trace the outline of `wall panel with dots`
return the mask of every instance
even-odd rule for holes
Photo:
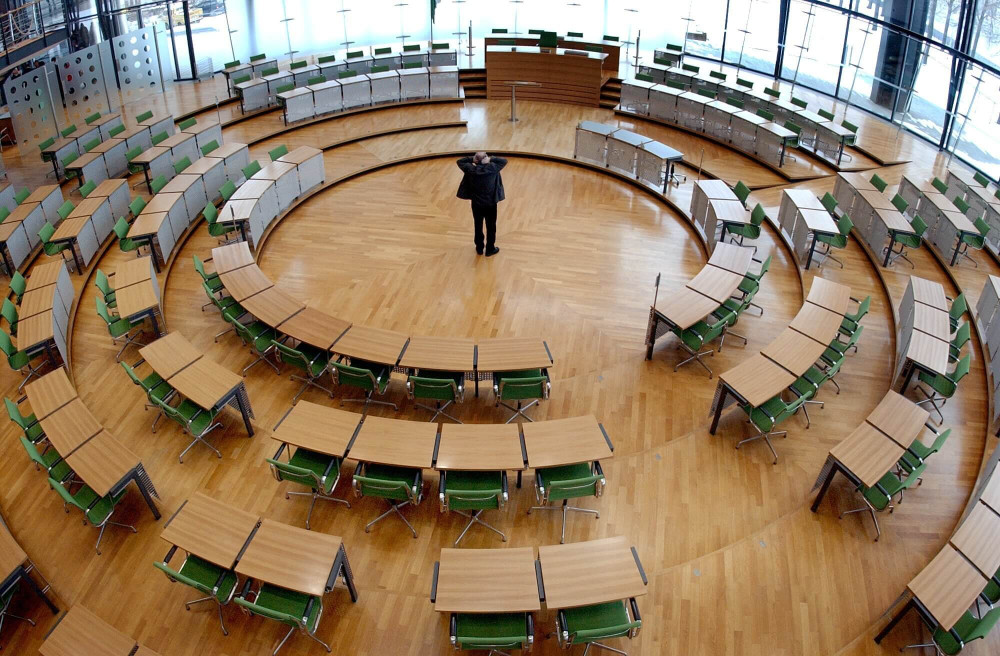
[[[105,113],[111,110],[107,88],[105,83],[106,73],[102,64],[102,59],[107,61],[107,54],[100,51],[109,49],[106,41],[56,59],[56,65],[62,87],[63,99],[69,123],[82,125],[86,117],[98,112]]]
[[[58,85],[54,68],[50,63],[15,77],[7,77],[2,84],[7,98],[20,153],[24,154],[31,152],[37,144],[58,134],[58,128],[52,104],[52,98],[59,95],[55,90]]]
[[[123,103],[127,104],[152,93],[162,93],[162,84],[156,37],[153,26],[147,27],[116,37],[112,40],[114,61],[117,68],[118,82],[122,95]]]

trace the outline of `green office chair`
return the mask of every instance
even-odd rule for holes
[[[440,476],[439,489],[440,511],[444,513],[450,510],[470,519],[453,544],[456,547],[474,524],[479,524],[500,535],[503,542],[507,541],[506,534],[480,519],[483,510],[502,509],[509,497],[506,471],[441,471]]]
[[[49,137],[49,138],[38,144],[41,160],[44,162],[54,162],[55,154],[51,152],[43,152],[55,144],[55,137]],[[17,201],[18,205],[22,201]]]
[[[420,372],[420,376],[412,374],[407,377],[406,388],[408,397],[412,402],[417,398],[434,399],[435,403],[433,407],[415,402],[414,406],[434,413],[429,421],[434,422],[440,414],[460,425],[462,422],[444,411],[453,403],[461,403],[464,399],[464,373],[425,370]]]
[[[85,152],[89,152],[100,145],[101,139],[98,137],[84,144],[84,148]]]
[[[861,507],[840,513],[840,518],[848,514],[868,511],[873,519],[877,533],[875,541],[879,540],[881,532],[875,511],[882,512],[888,508],[890,514],[894,511],[892,500],[895,495],[899,494],[901,503],[903,491],[911,486],[920,484],[919,480],[926,467],[926,463],[922,463],[901,479],[892,472],[887,472],[873,487],[867,487],[862,484],[856,488],[865,504]]]
[[[249,314],[245,308],[244,308],[230,296],[224,296],[220,300],[212,291],[206,282],[202,282],[203,289],[210,302],[217,307],[223,320],[229,325],[229,328],[215,335],[214,341],[218,344],[218,339],[223,335],[236,330],[232,323]]]
[[[151,136],[151,142],[154,147],[165,141],[169,136],[165,130]]]
[[[16,205],[20,205],[22,203],[32,194],[28,187],[24,187],[14,195],[14,201]]]
[[[631,598],[627,601],[621,600],[599,604],[559,610],[556,619],[556,634],[558,644],[564,649],[569,649],[575,645],[586,644],[584,655],[588,654],[591,646],[621,654],[627,653],[597,641],[620,637],[634,638],[639,634],[641,627],[641,620],[635,598]]]
[[[836,118],[833,112],[821,108],[817,109],[817,113],[828,121],[832,121]]]
[[[749,404],[741,404],[741,409],[748,414],[751,423],[759,433],[738,442],[735,448],[738,449],[745,443],[757,440],[762,438],[769,448],[774,458],[773,464],[777,464],[778,457],[770,438],[779,435],[787,437],[787,431],[774,431],[773,429],[782,422],[796,413],[805,402],[801,397],[786,403],[779,394],[758,406],[753,406]]]
[[[222,295],[225,290],[223,283],[217,273],[207,274],[204,267],[204,264],[198,255],[194,253],[193,258],[194,268],[201,278],[203,282],[209,286],[214,294]],[[211,303],[206,303],[202,305],[202,312],[207,306]]]
[[[949,309],[949,314],[950,332],[953,333],[957,330],[961,319],[968,309],[967,301],[963,291],[953,300]]]
[[[279,68],[277,66],[273,67],[267,68],[260,71],[261,77],[265,77],[277,74],[279,73]]]
[[[606,481],[600,462],[595,460],[591,465],[585,462],[569,465],[545,468],[535,468],[535,495],[538,505],[529,507],[527,514],[531,514],[532,510],[561,510],[562,518],[560,543],[565,543],[565,532],[567,513],[573,511],[594,514],[595,519],[599,518],[599,511],[569,505],[569,500],[589,496],[600,497],[603,493]],[[562,500],[562,504],[553,506],[549,503]]]
[[[948,399],[952,397],[957,389],[958,383],[970,372],[971,354],[966,354],[958,363],[952,373],[948,375],[937,374],[932,375],[922,372],[918,372],[918,379],[930,387],[931,391],[927,391],[919,384],[915,387],[927,398],[916,402],[918,406],[925,403],[930,403],[941,419],[938,424],[943,424],[943,415],[938,405],[939,401],[942,408]]]
[[[120,362],[122,354],[129,345],[136,344],[141,345],[137,340],[143,333],[142,327],[146,317],[133,319],[121,318],[111,316],[107,305],[101,297],[95,297],[97,312],[98,316],[103,319],[114,344],[123,343],[115,357],[115,362]],[[136,328],[140,329],[132,332]]]
[[[961,197],[955,197],[952,201],[956,209],[964,215],[967,214],[970,208],[969,204]]]
[[[235,595],[238,581],[236,573],[218,566],[189,553],[183,561],[179,570],[172,569],[169,565],[169,561],[177,547],[172,547],[163,562],[153,562],[154,566],[165,574],[170,581],[189,586],[207,596],[191,601],[185,602],[185,607],[188,611],[192,605],[213,600],[217,606],[219,619],[223,634],[229,636],[225,625],[222,608],[230,603]]]
[[[228,235],[235,233],[239,236],[239,226],[231,223],[222,223],[218,221],[218,211],[214,204],[210,202],[206,204],[202,214],[205,217],[209,234],[217,239],[220,244],[229,244],[233,240],[227,239]]]
[[[186,156],[174,164],[173,169],[174,167],[175,174],[179,175],[187,168],[191,165],[190,157]]]
[[[551,384],[547,373],[540,369],[525,370],[494,373],[493,378],[493,389],[496,407],[502,406],[516,413],[504,423],[510,423],[519,417],[527,421],[534,421],[523,412],[536,404],[541,400],[549,398]],[[504,401],[516,401],[516,407],[502,402]],[[523,400],[533,399],[529,404],[522,405]]]
[[[899,468],[898,477],[908,474],[925,462],[934,454],[940,452],[951,433],[951,428],[938,432],[934,427],[929,424],[925,424],[936,436],[932,446],[928,447],[923,442],[918,439],[913,442],[906,450],[898,462]]]
[[[891,199],[891,203],[897,211],[905,215],[909,207],[909,203],[897,192]]]
[[[488,656],[503,656],[508,653],[502,650],[521,650],[527,652],[531,650],[534,638],[534,625],[531,613],[451,613],[449,625],[450,642],[456,650],[489,651]]]
[[[65,506],[75,506],[82,511],[86,521],[99,530],[97,541],[95,549],[98,555],[101,555],[100,546],[106,527],[112,525],[130,529],[134,533],[138,533],[134,526],[116,522],[110,520],[117,506],[125,496],[128,488],[124,488],[116,494],[110,493],[102,497],[96,494],[91,488],[84,484],[74,493],[70,492],[63,483],[49,476],[48,482],[51,488],[56,491],[63,500]]]
[[[135,251],[138,257],[140,249],[144,247],[151,247],[151,243],[148,238],[140,238],[134,239],[128,236],[129,228],[129,224],[123,215],[115,224],[113,230],[119,242],[119,247],[122,252],[126,252]]]
[[[401,513],[399,509],[407,505],[418,505],[422,499],[423,491],[422,470],[418,468],[406,468],[360,462],[355,470],[352,483],[356,497],[370,496],[385,499],[390,505],[390,509],[380,515],[365,526],[365,533],[369,532],[372,526],[391,514],[396,514],[410,530],[414,538],[417,539],[417,532]]]
[[[857,350],[857,344],[864,330],[864,326],[858,325],[856,329],[851,333],[846,343],[839,340],[839,335],[831,341],[828,347],[821,356],[821,362],[831,365],[845,356],[850,348]]]
[[[939,193],[943,194],[947,194],[948,189],[948,185],[938,178],[934,177],[932,181],[932,185]]]
[[[78,190],[81,196],[81,197],[85,198],[96,189],[97,185],[93,180],[89,180],[83,185]]]
[[[306,86],[311,86],[321,84],[327,82],[327,77],[324,75],[319,75],[319,76],[308,78],[306,82]],[[413,62],[418,65],[414,67],[421,67],[421,64],[418,62]],[[404,68],[408,66],[408,64],[404,64]]]
[[[79,158],[79,153],[70,153],[60,161],[62,167],[64,176],[67,182],[68,181],[75,179],[79,176],[79,170],[69,171],[65,168],[70,165]]]
[[[642,73],[635,73],[635,79],[640,81],[649,82],[655,82],[654,78],[650,75]]]
[[[726,324],[726,328],[720,341],[720,349],[727,336],[732,336],[737,338],[743,340],[745,347],[748,343],[748,339],[745,336],[735,333],[731,329],[738,321],[744,312],[753,304],[753,300],[760,288],[759,284],[755,284],[740,300],[732,297],[723,302],[721,306],[712,312],[712,317],[718,320],[723,320]]]
[[[66,241],[57,243],[49,241],[57,229],[51,224],[47,220],[38,234],[43,247],[44,253],[51,257],[58,256],[65,262],[71,271],[74,269],[72,256],[68,260],[63,257],[63,253],[68,252],[72,255],[72,242]]]
[[[160,175],[155,178],[151,183],[151,189],[153,194],[157,194],[167,185],[168,181],[164,175]]]
[[[222,197],[224,201],[228,201],[236,191],[236,187],[234,183],[230,180],[223,184],[223,186],[219,188],[219,192]]]
[[[841,249],[846,248],[849,235],[854,226],[850,218],[845,214],[839,218],[837,222],[839,233],[838,235],[826,235],[817,233],[815,236],[816,242],[825,244],[826,248],[815,252],[823,256],[823,260],[820,264],[820,267],[828,259],[835,261],[842,269],[844,265],[841,260],[832,255],[832,249],[835,248]]]
[[[288,150],[287,145],[283,144],[269,151],[269,157],[272,162],[277,161],[281,157],[288,154]]]
[[[222,428],[222,423],[215,420],[221,409],[205,410],[186,398],[176,407],[170,406],[166,401],[153,398],[153,402],[163,412],[166,417],[179,425],[193,438],[189,445],[180,453],[178,460],[182,464],[183,458],[192,447],[199,442],[207,447],[215,453],[220,460],[222,457],[221,452],[206,441],[205,436],[216,428]]]
[[[732,237],[731,241],[742,246],[745,238],[755,240],[759,238],[762,230],[761,226],[766,216],[764,209],[758,202],[751,213],[751,220],[749,224],[733,223],[724,223],[725,232]],[[755,254],[757,250],[757,245],[751,244]]]
[[[10,281],[8,295],[12,292],[15,294],[15,302],[19,305],[26,290],[26,278],[18,271],[14,271]]]
[[[857,313],[847,312],[840,325],[839,333],[849,337],[858,331],[861,319],[869,312],[871,304],[871,296],[867,296],[866,298],[860,301]]]
[[[330,647],[315,635],[323,612],[323,604],[322,597],[305,594],[263,583],[255,594],[250,590],[252,579],[248,579],[241,596],[234,599],[235,603],[253,615],[259,615],[289,626],[289,630],[279,643],[273,653],[275,656],[292,634],[298,630],[323,646],[327,652],[331,651]],[[247,598],[254,594],[253,601]]]
[[[827,192],[820,199],[822,205],[835,220],[838,220],[842,214],[838,209],[838,203],[835,197],[831,193]]]
[[[303,392],[310,386],[326,392],[333,399],[332,389],[321,385],[318,382],[327,371],[329,363],[329,353],[325,351],[300,342],[296,349],[276,339],[272,339],[272,344],[280,362],[290,365],[302,371],[305,376],[291,375],[290,380],[302,381],[302,385],[294,397],[292,403],[294,405]]]
[[[992,183],[988,178],[978,171],[974,171],[973,176],[974,180],[982,187],[988,187]]]
[[[27,415],[22,415],[16,403],[5,396],[4,401],[9,418],[14,423],[21,429],[23,436],[29,440],[32,444],[37,444],[45,440],[46,436],[34,413]]]
[[[736,107],[741,110],[745,108],[744,101],[737,98],[731,96],[727,96],[726,103],[732,106]]]
[[[213,140],[201,147],[202,156],[208,156],[212,152],[220,147],[217,140]]]
[[[116,137],[125,131],[125,127],[123,123],[112,128],[108,132],[108,136],[112,138]]]
[[[737,85],[743,87],[747,89],[752,89],[754,84],[751,80],[746,79],[737,77],[736,82]]]
[[[153,114],[152,109],[142,113],[135,116],[135,123],[139,124],[152,118]]]
[[[958,254],[972,262],[978,269],[978,262],[968,254],[970,247],[981,251],[985,244],[985,236],[990,232],[990,227],[981,217],[974,219],[974,224],[979,234],[975,235],[971,235],[967,233],[961,233],[961,245]]]
[[[283,443],[273,458],[266,458],[275,479],[279,481],[288,481],[309,488],[311,492],[285,491],[285,498],[289,499],[291,495],[312,497],[305,523],[306,529],[311,530],[311,517],[317,498],[344,504],[350,509],[351,505],[348,500],[332,496],[340,479],[342,460],[338,457],[320,453],[303,448],[296,448],[295,452],[291,453],[287,462],[281,461],[280,456],[287,445]]]
[[[825,407],[825,402],[817,400],[815,398],[826,379],[824,373],[818,368],[814,366],[810,366],[804,374],[800,376],[788,387],[789,391],[796,395],[796,401],[801,402],[801,407],[807,422],[806,430],[811,427],[811,420],[808,410],[808,405],[813,404],[820,405],[821,409]]]
[[[242,168],[242,172],[245,178],[249,181],[253,176],[253,175],[260,171],[262,168],[260,164],[257,160],[251,162],[247,166]]]
[[[197,118],[192,117],[182,121],[177,124],[177,128],[181,131],[183,131],[197,124]]]
[[[144,168],[141,164],[133,163],[134,159],[143,152],[142,146],[136,146],[126,152],[127,172],[129,176],[139,174],[143,172]],[[140,180],[140,181],[132,185],[131,188],[135,188],[145,184],[144,180]]]
[[[741,181],[738,181],[733,189],[734,194],[741,203],[746,210],[747,208],[747,201],[751,191],[747,185]]]
[[[246,377],[247,371],[260,362],[267,363],[277,374],[281,372],[277,365],[268,358],[269,354],[274,350],[273,341],[276,336],[275,331],[269,326],[260,321],[254,321],[248,324],[244,324],[233,318],[230,322],[233,328],[245,346],[247,346],[255,358],[252,362],[244,367],[241,372],[242,376]]]
[[[44,349],[39,349],[30,353],[15,348],[8,333],[0,329],[0,349],[6,355],[9,367],[14,371],[18,371],[25,377],[18,387],[19,394],[24,386],[35,376],[40,376],[40,372],[48,360]],[[42,363],[35,367],[31,367],[31,362],[39,357],[43,358]]]
[[[939,652],[951,656],[957,654],[962,651],[967,643],[986,637],[1000,619],[1000,608],[992,608],[981,619],[977,619],[970,611],[966,611],[962,617],[951,629],[947,629],[942,626],[929,627],[932,632],[932,643],[909,645],[900,650],[915,648],[935,647]]]
[[[70,126],[62,130],[60,134],[63,138],[67,138],[77,130],[77,126],[75,124],[71,124]]]
[[[762,108],[758,108],[756,113],[759,117],[763,118],[768,121],[774,121],[774,114],[767,110]]]
[[[961,358],[961,350],[971,337],[970,324],[968,321],[961,324],[949,346],[949,363],[955,363]]]
[[[46,470],[48,477],[61,481],[65,481],[71,478],[74,473],[69,466],[56,449],[50,445],[43,452],[39,452],[35,444],[23,436],[20,439],[22,445],[29,457],[35,464],[36,471]]]
[[[369,405],[373,404],[390,406],[398,411],[397,404],[372,398],[376,393],[380,396],[385,395],[390,380],[391,366],[358,359],[352,359],[350,365],[334,361],[329,362],[335,385],[345,385],[363,390],[366,394],[361,399],[341,397],[341,406],[346,402],[360,402],[364,404],[362,411],[363,415],[367,413]]]
[[[844,139],[844,143],[845,147],[854,147],[857,141],[859,127],[855,124],[845,119],[844,119],[840,125],[852,133]]]
[[[152,408],[158,410],[151,427],[151,432],[155,433],[158,420],[165,415],[156,403],[157,400],[165,403],[170,401],[177,391],[155,372],[148,375],[144,378],[140,378],[133,367],[124,362],[119,362],[133,383],[143,390],[147,398],[147,402],[144,407],[144,411]],[[136,365],[137,366],[144,361],[140,360]]]
[[[7,321],[9,329],[11,335],[16,337],[17,333],[18,315],[16,308],[9,298],[5,298],[2,305],[0,308],[0,316]]]
[[[138,217],[148,204],[142,197],[138,196],[133,198],[128,207],[133,220]]]
[[[897,259],[902,259],[909,263],[912,269],[916,267],[906,254],[906,248],[914,249],[919,248],[922,242],[922,237],[928,228],[927,224],[923,220],[919,215],[915,215],[911,223],[915,234],[895,233],[891,233],[892,242],[886,249],[893,249],[890,255],[889,265],[891,266]],[[900,244],[899,252],[894,250],[893,244]]]
[[[748,271],[739,285],[737,290],[743,295],[742,298],[745,299],[750,295],[756,295],[760,288],[761,281],[768,271],[772,261],[773,256],[769,255],[763,262],[759,273],[755,274]],[[749,302],[749,306],[755,307],[760,311],[762,317],[764,313],[763,307],[753,302]]]
[[[884,193],[888,185],[878,174],[873,174],[870,180],[871,184],[881,193]]]
[[[721,319],[710,325],[704,321],[700,321],[686,330],[675,328],[671,331],[679,338],[678,345],[691,356],[677,363],[674,368],[675,373],[682,366],[694,361],[701,365],[709,374],[711,379],[714,375],[712,369],[701,360],[703,356],[714,356],[715,349],[710,348],[700,352],[701,347],[724,335],[728,326],[728,321]],[[720,352],[722,346],[720,342]]]

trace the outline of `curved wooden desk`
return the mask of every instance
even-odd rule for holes
[[[539,83],[539,87],[523,87],[519,94],[523,99],[570,103],[598,107],[600,98],[600,89],[607,75],[602,67],[607,54],[557,48],[553,49],[524,46],[488,46],[486,54],[487,84],[487,98],[492,99],[505,99],[510,97],[512,87],[507,85],[513,81]]]

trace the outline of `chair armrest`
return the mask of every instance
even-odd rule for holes
[[[502,492],[502,500],[501,505],[505,504],[509,499],[509,488],[507,471],[505,470],[501,472]]]
[[[423,490],[422,479],[422,470],[418,469],[414,476],[414,481],[411,490],[414,489],[416,490],[416,495],[414,499],[414,505],[416,505],[422,497]]]
[[[316,600],[316,596],[310,596],[305,609],[304,610],[302,619],[303,625],[307,625],[309,617]]]
[[[439,506],[442,513],[447,511],[448,507],[446,501],[445,491],[446,487],[446,472],[442,470],[439,474]]]
[[[217,595],[220,588],[229,570],[222,570],[216,580],[212,590],[213,595]]]
[[[173,556],[176,552],[178,548],[176,545],[172,545],[162,560],[162,564],[166,566],[168,565]],[[168,577],[168,579],[173,580]]]
[[[339,465],[339,459],[333,458],[327,466],[321,479],[324,483],[333,470],[335,466]],[[339,475],[339,468],[338,473]]]
[[[292,405],[282,416],[278,423],[274,426],[272,430],[277,430],[278,428],[292,411],[295,408]]]
[[[355,496],[359,498],[362,497],[362,493],[361,488],[358,482],[356,477],[363,475],[363,463],[359,462],[356,467],[352,479],[352,486],[355,492]]]
[[[245,584],[241,593],[241,597],[245,600],[250,601],[248,597],[251,593],[251,587],[253,582],[253,578],[247,578]],[[254,598],[256,598],[256,593],[254,593]]]
[[[534,622],[532,613],[526,613],[526,635],[528,639],[527,645],[523,651],[526,652],[530,652],[533,645],[534,637]]]
[[[430,599],[431,603],[436,603],[436,596],[439,572],[439,561],[435,561],[433,571],[430,593]],[[452,615],[452,623],[454,624],[454,615]],[[454,634],[454,626],[453,627],[453,636]]]

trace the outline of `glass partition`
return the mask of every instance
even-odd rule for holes
[[[724,60],[728,63],[766,74],[773,74],[776,61],[779,38],[779,18],[780,4],[779,0],[729,0],[728,17],[726,28],[726,42]]]

